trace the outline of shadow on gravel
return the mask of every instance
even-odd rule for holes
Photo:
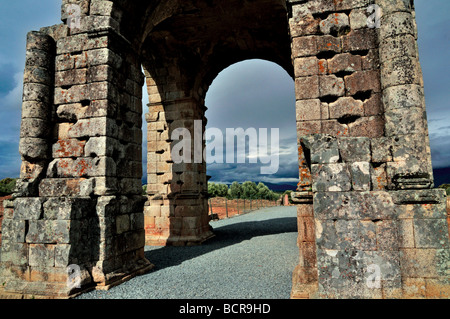
[[[297,218],[293,217],[288,217],[259,221],[237,223],[225,226],[214,228],[215,237],[198,246],[182,247],[174,247],[170,246],[145,252],[146,257],[155,267],[153,271],[157,271],[169,267],[178,265],[187,260],[191,259],[218,249],[237,244],[243,241],[252,239],[254,237],[271,235],[294,232],[297,232]]]

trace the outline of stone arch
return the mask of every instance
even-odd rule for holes
[[[292,298],[375,298],[432,297],[449,298],[448,274],[449,244],[445,211],[445,193],[434,189],[421,73],[418,55],[413,1],[369,0],[241,1],[194,0],[190,1],[62,0],[62,24],[28,33],[20,147],[22,159],[21,179],[12,201],[5,202],[2,249],[2,279],[5,283],[3,294],[10,294],[68,297],[92,288],[105,289],[152,268],[144,256],[145,239],[159,243],[199,243],[211,235],[204,212],[205,165],[201,163],[174,168],[170,158],[170,133],[175,123],[193,130],[195,119],[203,119],[205,86],[219,70],[234,61],[256,56],[275,61],[295,76],[300,183],[294,197],[298,207],[300,263],[294,272]],[[156,167],[148,196],[141,195],[141,90],[146,78],[150,95],[150,112],[147,118],[153,145],[148,151]],[[370,16],[380,22],[378,30],[366,22],[368,5],[377,5],[383,14]],[[157,233],[149,234],[146,227],[159,224]],[[74,4],[80,16],[73,17]],[[374,277],[370,270],[379,269]]]

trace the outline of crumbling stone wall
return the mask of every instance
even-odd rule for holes
[[[291,1],[293,16],[290,21],[296,81],[299,149],[300,181],[294,198],[298,204],[300,263],[294,272],[292,297],[300,298],[449,298],[448,262],[450,257],[445,212],[446,195],[442,190],[432,189],[433,183],[422,79],[416,43],[417,35],[412,1]],[[379,29],[368,28],[366,8],[370,4],[378,4],[383,12]]]
[[[151,269],[152,265],[144,257],[144,245],[189,245],[201,243],[212,236],[208,216],[206,163],[194,159],[202,153],[192,144],[193,163],[174,163],[172,133],[179,128],[187,128],[195,140],[205,130],[205,96],[210,84],[220,71],[233,63],[252,58],[266,59],[278,63],[295,79],[299,162],[299,189],[292,197],[298,206],[299,264],[293,272],[292,298],[449,298],[449,243],[444,191],[434,189],[421,73],[417,49],[413,2],[403,0],[259,0],[258,5],[249,1],[190,1],[62,0],[62,24],[28,33],[20,146],[22,160],[21,174],[14,197],[5,203],[1,268],[4,295],[70,297],[92,288],[105,289]],[[145,80],[149,95],[149,112],[146,116],[148,132],[148,179],[147,196],[141,195],[142,89]],[[382,9],[380,28],[370,28],[367,23],[367,7],[373,3]],[[196,120],[202,120],[200,130],[196,130]]]

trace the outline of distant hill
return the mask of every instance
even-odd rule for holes
[[[433,169],[434,174],[435,186],[436,187],[438,187],[443,184],[450,184],[450,167],[446,168]],[[295,191],[297,188],[297,184],[295,183],[289,183],[279,184],[264,182],[265,185],[269,187],[272,191],[276,191],[278,192],[287,190],[291,190]],[[145,185],[147,181],[146,175],[145,177],[144,175],[142,182],[143,180],[143,185]]]
[[[446,167],[448,168],[443,168],[435,169],[433,170],[435,183],[435,187],[438,187],[443,184],[450,184],[450,167]]]
[[[279,192],[283,192],[287,190],[290,190],[295,191],[297,188],[297,183],[280,184],[276,184],[272,183],[263,182],[267,187],[273,191]]]

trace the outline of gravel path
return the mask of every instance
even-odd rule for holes
[[[292,273],[298,262],[296,207],[272,207],[224,220],[211,222],[216,236],[200,246],[188,247],[146,247],[146,256],[156,267],[149,273],[135,278],[108,291],[94,291],[81,295],[78,299],[199,299],[286,299],[290,297]]]

